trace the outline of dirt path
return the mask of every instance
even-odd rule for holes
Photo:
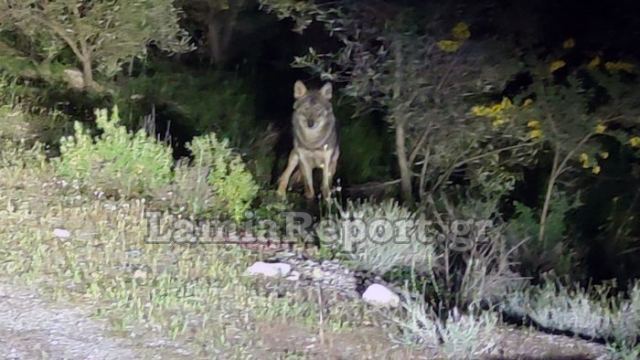
[[[33,291],[0,282],[0,359],[112,359],[116,360],[141,359],[188,358],[188,353],[173,346],[166,348],[170,341],[159,341],[155,339],[151,343],[156,344],[142,346],[127,339],[116,338],[108,334],[107,324],[90,318],[88,311],[69,305],[56,305],[48,303]]]

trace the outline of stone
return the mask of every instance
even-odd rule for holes
[[[144,280],[147,278],[147,274],[144,270],[138,269],[136,270],[135,270],[133,274],[133,278],[136,279]]]
[[[71,235],[71,234],[68,230],[64,229],[57,228],[53,230],[53,235],[58,238],[66,239],[70,237]]]
[[[322,280],[325,276],[324,272],[319,268],[314,268],[312,272],[312,278],[315,280]]]
[[[382,307],[390,307],[394,308],[399,306],[400,299],[399,296],[384,286],[379,284],[371,284],[366,290],[363,294],[362,297],[364,301],[372,305]]]
[[[300,278],[301,274],[297,271],[292,271],[291,274],[285,279],[292,281],[298,281]]]
[[[256,275],[260,275],[268,277],[284,277],[288,275],[291,271],[291,265],[284,263],[275,263],[257,262],[252,265],[246,270],[246,274],[254,276]]]

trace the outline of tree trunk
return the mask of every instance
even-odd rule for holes
[[[224,63],[224,50],[222,44],[221,38],[222,38],[220,29],[218,28],[217,19],[211,18],[208,25],[208,30],[207,37],[210,65],[219,65]]]
[[[556,149],[554,156],[552,167],[547,187],[540,219],[538,239],[539,243],[543,244],[543,249],[546,249],[546,239],[545,234],[547,217],[550,209],[551,200],[557,177],[560,170],[559,157],[558,151]]]
[[[91,60],[88,56],[86,56],[81,60],[82,64],[82,68],[84,84],[84,88],[87,89],[93,89],[95,88],[95,84],[93,78],[93,71],[92,67]]]
[[[405,141],[406,143],[405,125],[406,121],[404,118],[397,120],[395,132],[395,141],[398,165],[399,167],[401,179],[401,192],[404,203],[411,204],[413,200],[411,185],[411,169],[407,159],[406,146]]]
[[[406,113],[400,103],[403,81],[403,76],[402,69],[403,59],[401,39],[397,39],[394,43],[394,56],[395,64],[393,91],[394,112],[393,116],[395,124],[395,143],[397,160],[401,178],[401,193],[403,201],[407,204],[413,204],[413,198],[411,188],[411,166],[408,160],[406,148],[406,130],[405,128],[407,120]]]

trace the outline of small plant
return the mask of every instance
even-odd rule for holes
[[[572,204],[566,193],[557,193],[551,203],[549,211],[545,233],[545,241],[540,241],[538,236],[540,227],[539,218],[535,210],[519,202],[515,202],[515,215],[508,224],[507,231],[508,236],[518,242],[522,239],[529,239],[518,251],[516,255],[519,262],[519,269],[522,274],[528,276],[535,276],[543,272],[553,270],[555,274],[566,275],[575,270],[576,262],[576,256],[565,241],[566,237],[566,222],[565,218],[568,212],[578,207],[578,201]]]
[[[208,207],[210,211],[226,215],[237,221],[242,220],[256,197],[259,189],[251,174],[246,168],[240,156],[232,152],[226,139],[219,141],[214,133],[194,138],[188,146],[194,156],[193,168],[187,171],[196,171],[195,184],[181,184],[187,186],[194,186],[200,190],[205,184],[201,181],[206,178],[206,185],[210,186],[213,199],[205,204],[198,205],[198,208],[204,209]],[[177,171],[177,178],[182,180],[181,171]],[[206,193],[204,189],[202,194]]]
[[[461,314],[455,308],[449,312],[447,320],[443,320],[423,302],[411,300],[401,303],[406,314],[404,318],[397,318],[393,321],[403,330],[400,341],[407,343],[411,343],[438,349],[446,359],[474,359],[492,349],[496,344],[491,340],[495,335],[495,329],[498,322],[497,316],[490,312],[479,312],[470,307],[468,314]]]
[[[111,117],[106,109],[96,111],[96,126],[103,132],[95,140],[84,126],[77,121],[74,126],[75,135],[62,139],[60,149],[61,156],[55,160],[57,174],[63,178],[80,180],[83,184],[98,188],[106,192],[120,192],[123,196],[142,195],[147,195],[154,189],[168,185],[172,178],[171,168],[173,160],[170,148],[147,136],[143,129],[133,134],[119,124],[118,108],[114,107]]]

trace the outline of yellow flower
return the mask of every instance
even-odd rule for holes
[[[566,49],[570,49],[574,47],[575,45],[575,40],[573,38],[569,38],[563,42],[563,48]]]
[[[602,168],[598,165],[595,165],[592,169],[592,173],[597,175],[598,174],[600,173],[601,169]]]
[[[613,72],[618,71],[624,71],[629,73],[633,72],[634,66],[635,65],[630,63],[624,62],[606,62],[605,64],[605,68],[609,71]]]
[[[540,122],[537,120],[532,120],[527,123],[527,127],[534,129],[539,129],[540,125]]]
[[[598,134],[603,134],[606,130],[607,129],[606,125],[602,124],[598,124],[595,128],[595,132]]]
[[[437,45],[442,51],[451,53],[456,51],[460,48],[461,44],[461,42],[460,41],[450,40],[442,40],[437,42]]]
[[[453,27],[452,32],[453,37],[457,40],[465,40],[469,38],[470,37],[470,33],[469,28],[467,24],[463,22],[459,22]]]
[[[589,160],[589,156],[585,153],[581,153],[579,158],[581,163],[582,163],[583,168],[588,168],[589,166],[588,167]]]
[[[496,117],[492,122],[492,126],[495,128],[500,126],[506,123],[506,119],[503,117]]]
[[[629,142],[632,148],[633,147],[640,147],[640,137],[636,136],[630,138]]]
[[[476,116],[489,116],[491,113],[491,108],[485,106],[479,105],[475,106],[474,105],[471,109],[471,113]]]
[[[529,106],[533,104],[533,100],[529,98],[527,98],[524,102],[522,106],[525,107]]]
[[[551,73],[552,73],[565,66],[566,64],[567,63],[563,60],[556,60],[551,63],[549,67]]]
[[[537,139],[542,137],[542,131],[538,129],[535,129],[531,131],[530,130],[529,137],[532,139]]]
[[[601,61],[600,57],[598,56],[597,56],[591,60],[587,66],[588,69],[592,70],[596,68],[600,65]]]
[[[507,122],[507,119],[503,111],[512,107],[512,103],[510,99],[506,97],[504,97],[501,102],[490,106],[479,105],[471,107],[471,112],[473,115],[487,117],[492,119],[492,123],[493,127],[497,127]]]
[[[605,151],[606,152],[602,152],[601,151],[600,156],[602,159],[607,159],[609,157],[609,153]]]

